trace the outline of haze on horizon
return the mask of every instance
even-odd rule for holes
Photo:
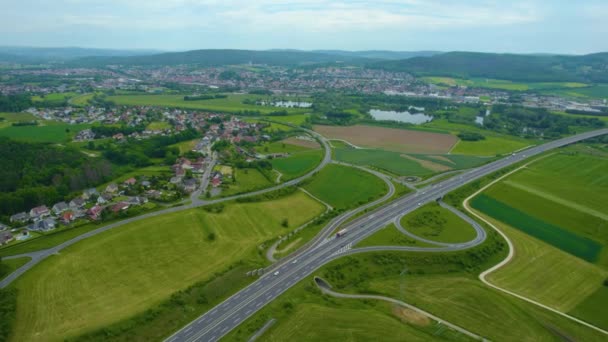
[[[562,0],[519,0],[509,1],[469,0],[456,3],[434,0],[335,1],[323,0],[250,1],[242,0],[60,0],[53,1],[23,0],[3,5],[0,14],[0,45],[54,47],[74,46],[98,48],[133,49],[185,50],[210,48],[261,49],[295,49],[392,50],[413,51],[417,50],[462,51],[581,54],[608,51],[608,26],[604,23],[608,15],[608,2],[601,0],[566,1]]]

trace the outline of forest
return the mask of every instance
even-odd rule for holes
[[[77,149],[70,147],[57,147],[47,144],[18,142],[0,136],[0,153],[3,161],[0,165],[0,216],[5,217],[20,211],[23,211],[44,203],[51,204],[67,198],[73,193],[89,187],[95,186],[112,179],[116,172],[111,162],[103,158],[90,158]]]

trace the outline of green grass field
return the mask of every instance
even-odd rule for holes
[[[469,273],[435,274],[432,267],[427,269],[426,274],[422,274],[398,260],[410,260],[411,253],[378,253],[361,254],[336,260],[314,273],[328,280],[337,291],[351,293],[374,293],[403,300],[473,332],[495,341],[555,341],[566,335],[573,340],[590,341],[602,340],[604,335],[570,321],[550,312],[496,291],[484,285]],[[359,325],[365,328],[369,335],[362,336],[366,340],[416,340],[416,335],[407,334],[396,326],[388,331],[383,320],[370,310],[379,311],[385,304],[369,300],[339,299],[321,295],[309,277],[285,293],[226,336],[227,341],[245,341],[270,318],[278,319],[275,325],[263,335],[262,340],[306,340],[307,336],[314,336],[315,340],[356,340]],[[369,317],[378,323],[379,330],[368,325]],[[352,309],[363,310],[370,317],[354,313]],[[342,322],[343,317],[351,319],[351,324],[345,326]],[[409,320],[408,326],[418,329],[422,328]],[[325,324],[320,324],[320,316],[325,317]],[[337,319],[336,325],[326,323]],[[449,335],[440,337],[444,340],[450,339]],[[403,275],[399,275],[405,270],[411,271]],[[391,256],[402,255],[400,259]],[[345,328],[351,335],[345,334]]]
[[[271,160],[272,167],[283,174],[281,180],[284,181],[299,177],[314,169],[319,164],[323,158],[324,152],[322,149],[315,149],[292,154],[291,156],[284,158],[276,158]]]
[[[226,336],[223,341],[245,341],[271,318],[277,319],[275,324],[261,336],[260,340],[267,341],[426,341],[468,341],[468,337],[440,325],[422,315],[395,305],[375,300],[339,299],[322,295],[310,277],[292,288],[257,313]]]
[[[485,193],[493,198],[508,204],[509,206],[533,216],[541,218],[547,222],[588,238],[595,240],[604,245],[608,245],[608,230],[603,228],[608,227],[608,214],[593,210],[561,198],[555,197],[555,200],[546,196],[542,196],[530,191],[526,188],[521,189],[521,183],[515,183],[510,180],[507,180],[495,185]]]
[[[151,130],[160,130],[169,129],[171,128],[171,124],[167,123],[169,122],[159,121],[155,121],[150,123],[146,126],[146,129]]]
[[[608,190],[608,158],[591,152],[588,148],[582,148],[579,153],[574,147],[559,154],[546,158],[534,163],[524,170],[510,177],[509,181],[522,184],[534,191],[541,190],[536,193],[545,196],[557,197],[590,209],[607,214],[605,203],[608,203],[608,191],[599,191],[600,189]],[[583,153],[588,149],[589,153]]]
[[[255,95],[229,94],[227,98],[221,99],[202,100],[194,101],[183,101],[184,95],[127,95],[109,96],[107,99],[114,102],[119,105],[147,105],[154,106],[175,107],[193,109],[200,109],[234,113],[247,110],[254,111],[258,111],[263,114],[281,110],[285,110],[291,114],[303,114],[309,110],[294,108],[282,108],[266,106],[262,106],[243,104],[242,101],[246,99],[256,100],[261,96]]]
[[[9,127],[15,122],[26,121],[32,121],[37,120],[35,116],[29,113],[9,113],[3,112],[5,113],[0,113],[0,118],[4,119],[0,121],[0,128]]]
[[[401,233],[393,223],[387,226],[361,241],[356,245],[357,247],[380,246],[406,246],[429,247],[433,245],[413,239]]]
[[[261,154],[276,153],[295,153],[303,151],[307,151],[311,149],[309,148],[295,145],[287,143],[280,141],[273,142],[265,142],[259,146],[255,147],[256,152]]]
[[[575,340],[600,341],[606,336],[597,332],[542,309],[491,289],[475,279],[456,274],[452,275],[408,276],[402,279],[395,277],[374,280],[370,282],[369,288],[373,291],[399,298],[415,305],[453,323],[461,326],[492,340],[499,341],[551,341],[560,340],[560,336],[568,336]]]
[[[194,140],[185,141],[171,145],[169,146],[172,147],[178,147],[180,151],[180,155],[193,150],[197,143],[200,139],[192,139]]]
[[[436,119],[428,123],[424,124],[424,126],[448,132],[452,134],[456,135],[462,132],[474,132],[479,133],[485,136],[485,140],[475,141],[467,141],[459,140],[449,153],[456,154],[480,156],[492,156],[509,153],[537,143],[536,141],[523,139],[518,137],[503,135],[477,127],[463,124],[452,123],[444,119]]]
[[[605,247],[608,243],[608,234],[607,230],[608,213],[603,203],[608,202],[608,175],[604,172],[608,167],[608,159],[581,145],[568,148],[561,153],[555,154],[531,164],[527,167],[488,189],[479,199],[475,199],[472,204],[481,204],[484,212],[516,228],[520,228],[536,237],[565,250],[590,262],[596,262],[603,266],[608,266],[608,254]]]
[[[525,233],[506,224],[483,215],[491,222],[505,233],[513,243],[515,247],[515,254],[513,259],[506,265],[488,276],[488,280],[492,283],[525,296],[566,313],[571,310],[600,287],[602,282],[608,275],[607,271],[532,237]]]
[[[277,116],[273,116],[266,118],[269,120],[278,122],[282,123],[286,123],[296,125],[300,125],[304,123],[309,115],[305,114],[299,114],[297,115]]]
[[[195,282],[211,278],[214,272],[225,270],[229,266],[243,259],[262,260],[257,251],[257,245],[283,232],[281,221],[287,217],[295,225],[304,223],[324,210],[323,206],[303,193],[298,192],[285,198],[266,202],[227,205],[220,214],[207,213],[202,208],[161,216],[137,222],[109,231],[77,244],[46,260],[20,278],[15,284],[19,292],[17,306],[17,316],[12,337],[12,341],[61,340],[81,334],[127,318],[159,303],[173,293]]]
[[[577,234],[556,225],[551,224],[541,219],[531,215],[523,211],[516,209],[485,194],[477,195],[470,203],[475,208],[488,215],[514,227],[532,236],[584,260],[594,263],[598,260],[602,249],[602,245],[596,241]]]
[[[5,136],[15,140],[31,142],[61,143],[70,141],[73,136],[79,132],[79,131],[90,127],[90,125],[82,124],[73,125],[55,122],[44,121],[38,126],[11,126],[0,128],[0,136]]]
[[[88,105],[89,100],[93,99],[93,98],[95,94],[93,93],[88,93],[90,94],[85,94],[77,96],[74,97],[70,99],[70,103],[75,106],[79,106],[80,107]]]
[[[355,168],[334,164],[330,164],[321,170],[304,188],[318,198],[337,209],[343,209],[352,208],[371,201],[380,197],[388,191],[387,185],[379,178],[372,174]]]
[[[463,79],[448,77],[423,77],[422,79],[428,83],[452,86],[462,86],[482,88],[497,89],[512,91],[544,90],[553,89],[580,89],[588,86],[587,84],[574,82],[514,82],[506,80],[490,79],[479,78]]]
[[[46,101],[52,103],[61,103],[71,98],[73,98],[79,95],[78,93],[72,92],[68,92],[64,93],[53,93],[47,94],[44,96],[32,96],[32,101],[35,102],[39,102]]]
[[[608,84],[600,84],[587,87],[583,88],[563,89],[557,89],[547,90],[543,91],[543,93],[555,95],[562,96],[577,98],[585,98],[604,99],[608,98]]]
[[[446,170],[451,169],[463,169],[478,166],[489,161],[491,159],[469,155],[458,155],[454,154],[444,155],[431,155],[407,154],[419,161],[403,157],[404,153],[374,149],[356,149],[348,147],[337,147],[333,149],[333,156],[336,160],[363,166],[370,166],[400,176],[427,176],[437,172],[430,167],[425,167],[424,160],[434,164],[438,164]],[[332,142],[332,145],[336,146],[338,142]]]
[[[6,260],[2,260],[0,264],[0,280],[1,280],[17,269],[25,264],[31,260],[31,258],[27,257],[21,257],[23,258],[18,258]]]
[[[466,222],[453,213],[434,202],[432,202],[401,218],[401,225],[410,232],[416,235],[429,240],[448,243],[460,243],[469,241],[474,239],[476,235],[474,229]]]
[[[362,166],[369,166],[384,170],[396,175],[403,176],[427,176],[435,172],[425,168],[416,161],[402,157],[402,153],[389,151],[369,149],[337,148],[333,150],[336,160]]]
[[[529,142],[496,136],[487,135],[486,139],[478,141],[466,141],[460,140],[451,151],[450,153],[467,155],[486,156],[491,156],[510,153],[529,146],[534,145],[534,142]]]
[[[234,183],[230,180],[227,181],[228,189],[222,189],[221,196],[228,196],[236,194],[248,192],[272,186],[274,184],[268,180],[261,172],[256,169],[239,169],[235,169],[235,175],[236,183]]]
[[[573,309],[570,313],[571,314],[595,325],[604,329],[608,329],[608,286],[604,285],[596,290],[596,291]]]

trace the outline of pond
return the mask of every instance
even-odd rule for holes
[[[432,121],[433,117],[422,113],[415,113],[413,114],[407,111],[404,112],[390,111],[373,109],[368,112],[372,115],[375,120],[388,120],[409,123],[416,124],[420,124]]]

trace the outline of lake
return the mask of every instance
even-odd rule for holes
[[[433,117],[422,113],[415,113],[413,114],[407,111],[403,112],[391,111],[373,109],[369,112],[375,120],[388,120],[409,123],[416,124],[420,124],[432,121]]]

